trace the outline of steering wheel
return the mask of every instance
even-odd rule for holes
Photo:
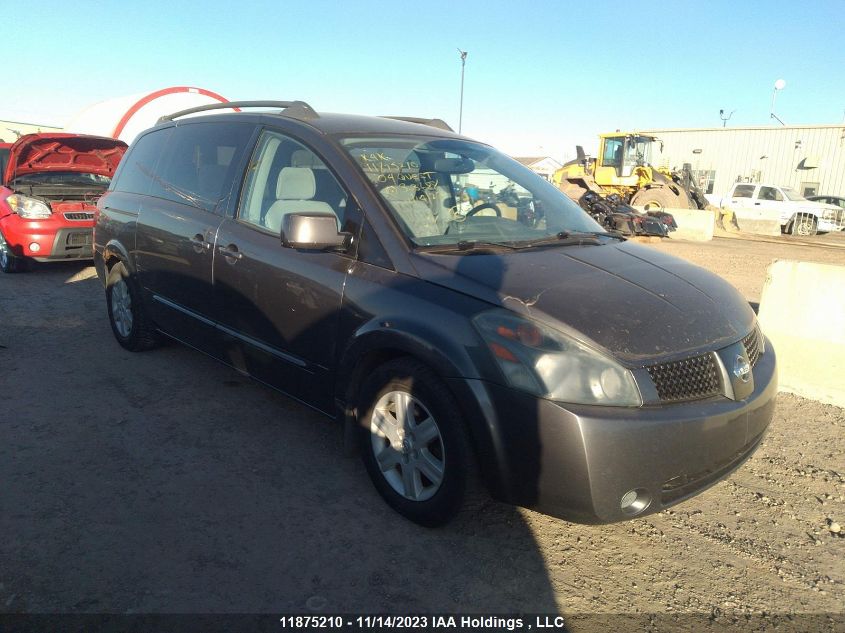
[[[493,209],[497,217],[501,218],[502,215],[501,211],[497,205],[493,203],[482,203],[468,211],[465,215],[468,217],[472,216],[476,214],[480,211],[488,208]]]

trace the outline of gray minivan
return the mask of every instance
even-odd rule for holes
[[[494,497],[576,522],[605,523],[659,511],[705,489],[737,468],[759,444],[773,415],[776,386],[776,358],[747,302],[733,287],[709,272],[606,231],[551,184],[492,147],[453,133],[444,122],[317,113],[304,102],[246,102],[204,106],[198,110],[256,106],[266,111],[200,114],[196,108],[166,117],[132,144],[99,207],[94,241],[97,272],[104,285],[109,319],[117,341],[132,352],[152,348],[165,336],[195,348],[337,419],[359,451],[376,489],[399,513],[425,526],[445,523],[462,507],[467,487],[478,477]]]

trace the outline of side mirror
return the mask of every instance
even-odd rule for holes
[[[337,231],[337,218],[334,214],[322,213],[291,213],[284,216],[282,227],[281,240],[284,247],[311,250],[327,250],[345,248],[349,234]]]

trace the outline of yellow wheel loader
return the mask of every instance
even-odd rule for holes
[[[715,211],[717,227],[724,229],[723,216],[729,220],[731,230],[739,230],[733,213],[710,205],[693,179],[689,165],[685,164],[680,171],[653,167],[651,161],[653,144],[659,143],[662,152],[663,144],[658,138],[647,134],[618,132],[600,135],[598,158],[587,158],[581,146],[576,146],[577,158],[566,163],[553,174],[553,181],[564,193],[577,202],[588,190],[604,196],[616,194],[625,202],[631,205],[644,207],[647,211],[658,211],[668,208],[706,209]]]
[[[655,143],[663,144],[655,137],[642,133],[618,133],[600,135],[598,158],[587,158],[581,146],[577,147],[578,158],[568,162],[554,173],[553,182],[572,199],[577,201],[586,191],[594,191],[602,195],[617,194],[625,202],[631,205],[644,207],[648,210],[661,210],[665,208],[706,208],[707,202],[702,193],[692,179],[688,168],[678,171],[654,168],[651,164],[652,148]]]

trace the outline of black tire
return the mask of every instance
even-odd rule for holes
[[[798,214],[790,221],[789,228],[789,233],[794,236],[799,236],[803,237],[816,235],[818,231],[817,219],[813,216],[809,214]]]
[[[25,272],[28,268],[28,261],[24,258],[18,257],[12,254],[6,242],[0,238],[0,269],[4,273],[14,273]]]
[[[154,348],[159,345],[160,340],[154,325],[148,316],[145,307],[142,302],[140,290],[136,281],[128,272],[123,263],[119,262],[110,269],[105,292],[109,319],[112,331],[119,344],[129,351],[138,352]],[[128,303],[124,303],[123,299],[128,299]]]
[[[456,401],[447,388],[432,370],[414,359],[406,357],[392,360],[379,367],[362,385],[358,409],[361,454],[368,473],[378,492],[392,508],[408,519],[423,526],[434,527],[447,523],[458,513],[464,502],[468,481],[473,483],[476,477],[474,461],[465,426]],[[400,449],[391,439],[371,430],[377,405],[398,393],[406,393],[412,402],[414,425],[432,420],[439,434],[438,438],[424,445],[425,438],[415,436],[413,431],[424,428],[423,424],[406,431]],[[418,466],[423,460],[424,450],[442,464],[442,478],[436,486]],[[420,499],[412,499],[395,488],[397,479],[402,480],[398,485],[403,486],[406,472],[419,473]],[[378,449],[380,457],[388,455],[384,462],[392,465],[382,468],[376,455]]]
[[[633,206],[640,206],[644,207],[646,211],[658,211],[670,208],[698,208],[691,205],[690,200],[683,191],[677,194],[668,186],[662,186],[639,190],[632,197],[630,203]]]

